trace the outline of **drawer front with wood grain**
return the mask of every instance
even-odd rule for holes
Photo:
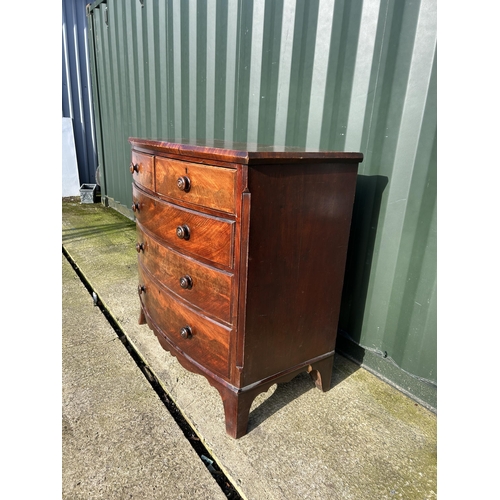
[[[231,323],[231,293],[233,289],[233,274],[213,268],[181,254],[163,245],[144,231],[139,223],[137,223],[137,248],[140,263],[160,282],[176,294],[210,315],[227,323]]]
[[[153,198],[133,185],[133,205],[137,220],[149,231],[184,253],[203,258],[230,268],[233,266],[235,222],[230,220],[211,216],[179,207],[170,203]]]
[[[156,180],[156,190],[158,194],[198,205],[203,207],[207,207],[232,214],[236,214],[236,176],[237,172],[235,169],[204,165],[157,156],[155,160]]]
[[[164,287],[157,283],[143,267],[139,264],[139,285],[144,287],[140,295],[142,303],[153,321],[165,336],[182,351],[195,361],[227,379],[229,375],[229,342],[231,329],[200,315],[173,298]]]
[[[130,170],[133,176],[134,181],[147,189],[154,191],[155,187],[154,162],[154,157],[151,155],[140,153],[136,151],[132,151]]]

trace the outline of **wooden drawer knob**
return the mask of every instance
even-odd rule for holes
[[[137,164],[131,163],[130,166],[130,171],[133,175],[134,172],[138,173],[139,171],[139,165]]]
[[[186,176],[182,176],[177,179],[177,186],[181,191],[188,192],[190,189],[190,179]]]
[[[145,252],[144,251],[145,246],[144,243],[139,243],[139,241],[136,245],[136,249],[139,254],[140,252],[141,251]]]
[[[140,207],[139,203],[135,202],[132,205],[132,209],[134,212],[139,211],[139,207]]]
[[[142,294],[140,293],[146,292],[146,287],[143,285],[139,284],[138,287],[138,292],[140,296]]]
[[[188,326],[184,326],[186,327],[181,328],[180,333],[181,337],[185,339],[188,339],[192,337],[192,331],[190,327]]]
[[[188,226],[186,225],[181,225],[183,226],[178,226],[176,230],[176,235],[177,233],[178,238],[188,240],[190,236],[190,231]]]
[[[192,280],[192,278],[188,275],[186,275],[180,278],[180,284],[181,288],[186,289],[191,289],[193,285]]]

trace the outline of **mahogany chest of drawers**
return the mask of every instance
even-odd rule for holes
[[[250,407],[255,397],[276,383],[288,381],[302,371],[308,371],[319,388],[326,391],[330,385],[347,248],[358,166],[363,157],[360,153],[305,151],[214,142],[211,146],[129,138],[132,147],[133,207],[136,218],[141,324],[147,323],[163,346],[188,370],[204,376],[219,392],[223,402],[227,433],[236,439],[246,433]]]

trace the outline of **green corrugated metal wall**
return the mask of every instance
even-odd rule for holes
[[[132,203],[128,136],[153,138],[222,139],[362,152],[366,158],[360,166],[337,348],[430,407],[436,408],[436,0],[127,0],[96,1],[89,9],[89,37],[94,55],[93,81],[98,128],[101,183],[105,199],[125,214]]]

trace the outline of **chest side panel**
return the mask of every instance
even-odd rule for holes
[[[251,194],[251,212],[249,238],[245,341],[244,350],[244,384],[252,383],[326,353],[334,350],[345,263],[357,172],[357,164],[294,164],[290,165],[266,165],[249,168],[249,190]]]

